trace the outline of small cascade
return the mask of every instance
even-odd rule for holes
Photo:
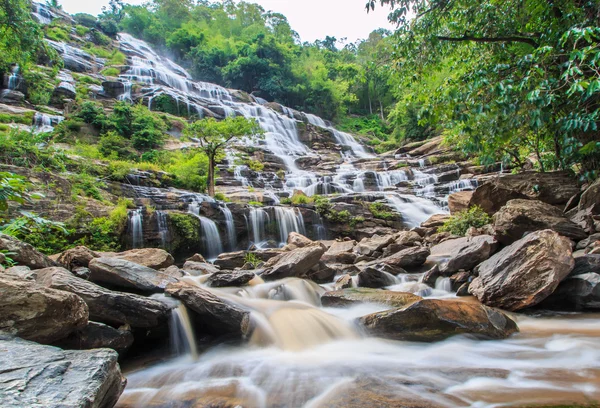
[[[120,96],[119,94],[118,100],[132,102],[132,82],[128,80],[124,80],[122,82],[124,87],[124,91]]]
[[[203,216],[199,216],[201,224],[201,234],[202,246],[204,250],[204,254],[208,259],[212,260],[217,258],[217,256],[223,252],[223,248],[220,234],[217,226],[215,222]]]
[[[230,251],[234,251],[237,246],[237,236],[233,216],[231,211],[225,203],[219,207],[220,211],[224,214],[226,225],[227,234],[228,242],[229,243],[228,247]]]
[[[132,248],[143,248],[143,208],[139,208],[135,210],[130,210],[128,214],[128,219],[129,229],[131,237],[131,244]]]
[[[437,205],[432,201],[425,198],[402,194],[386,195],[386,199],[392,208],[402,215],[403,222],[407,228],[411,228],[419,226],[422,223],[435,214],[444,214],[448,212]]]
[[[158,233],[161,241],[161,248],[168,249],[169,239],[169,234],[170,234],[168,226],[168,216],[167,212],[163,211],[157,210],[155,214],[156,216]]]
[[[371,154],[366,152],[365,148],[361,144],[357,142],[353,136],[347,133],[340,131],[329,125],[321,118],[311,114],[305,114],[306,118],[312,125],[320,127],[328,130],[332,132],[336,140],[340,145],[349,147],[355,157],[362,158],[370,158],[375,157]]]
[[[11,73],[8,78],[7,89],[12,90],[16,89],[18,87],[19,83],[19,72],[20,66],[16,65],[11,69]]]
[[[46,25],[50,24],[55,17],[55,14],[51,11],[50,7],[42,3],[32,2],[33,10],[32,14],[37,20],[41,24]]]
[[[56,125],[64,120],[63,116],[54,115],[50,115],[40,112],[36,112],[34,116],[34,121],[33,125],[35,129],[35,133],[41,133],[52,132]]]
[[[252,239],[251,243],[260,248],[264,246],[264,241],[266,241],[266,225],[270,222],[270,218],[268,212],[261,208],[252,208],[249,213],[250,225],[250,231],[252,235]]]
[[[187,308],[181,304],[178,307],[171,310],[171,316],[169,325],[170,333],[170,344],[172,353],[177,356],[190,355],[195,359],[199,358],[194,334]]]
[[[449,277],[438,277],[435,283],[435,289],[447,292],[452,292],[452,286],[451,281]]]
[[[306,235],[304,220],[302,214],[298,208],[278,207],[274,207],[275,214],[275,218],[279,231],[280,244],[284,246],[287,241],[288,235],[292,232],[297,232],[303,235]]]

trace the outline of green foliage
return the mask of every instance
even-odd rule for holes
[[[352,214],[347,210],[338,211],[334,210],[331,210],[327,213],[326,217],[330,222],[343,224],[348,223],[352,220]]]
[[[72,231],[68,231],[64,226],[64,224],[51,221],[40,217],[32,213],[26,212],[22,212],[22,216],[12,220],[8,223],[0,226],[0,232],[14,237],[30,244],[36,248],[41,252],[47,254],[54,254],[63,251],[69,247],[69,242],[68,237]]]
[[[369,205],[369,209],[375,218],[386,220],[394,220],[398,218],[397,214],[388,210],[390,209],[384,204],[380,202],[376,202]]]
[[[111,212],[108,217],[101,217],[92,219],[90,223],[86,225],[85,232],[85,237],[79,240],[77,244],[88,246],[90,249],[98,251],[120,251],[122,247],[121,237],[127,224],[128,214],[128,209],[134,207],[133,203],[130,199],[120,198],[116,206]]]
[[[70,38],[69,33],[65,27],[58,25],[48,26],[45,33],[48,38],[55,41],[62,42],[68,42]]]
[[[251,252],[247,252],[245,255],[244,262],[249,264],[253,266],[252,267],[256,269],[262,262],[260,258],[255,254]]]
[[[97,103],[89,101],[86,101],[80,105],[78,110],[75,114],[74,117],[81,119],[84,122],[92,125],[96,128],[100,130],[106,127],[108,123],[108,119],[101,105]]]
[[[25,178],[21,176],[6,172],[0,172],[0,222],[3,222],[2,216],[8,209],[9,202],[13,202],[17,204],[23,204],[28,200],[27,189],[28,184]]]
[[[119,76],[121,72],[118,68],[113,67],[109,67],[104,69],[101,71],[101,74],[107,77],[117,77]]]
[[[332,205],[329,200],[325,197],[323,197],[318,195],[313,197],[315,208],[318,214],[322,216],[326,216],[331,210],[332,209]]]
[[[258,172],[262,172],[264,169],[264,163],[261,162],[257,160],[248,159],[245,163],[252,171]]]
[[[254,201],[250,201],[249,200],[248,205],[258,207],[262,207],[263,205],[263,203],[262,202]]]
[[[96,26],[97,18],[92,15],[85,13],[78,13],[73,15],[74,20],[79,24],[88,28],[93,28]]]
[[[201,241],[200,232],[200,221],[194,216],[189,214],[169,213],[168,217],[173,226],[174,232],[189,246],[199,245]]]
[[[37,135],[32,133],[16,129],[12,129],[7,133],[0,133],[0,163],[8,164],[22,167],[35,168],[64,171],[69,160],[63,152],[45,144],[47,142],[46,135],[42,134]]]
[[[455,235],[464,236],[469,228],[472,227],[479,228],[491,223],[492,221],[490,216],[478,206],[474,206],[469,209],[456,214],[450,217],[439,230],[441,232],[449,232]]]
[[[222,193],[221,192],[217,192],[216,194],[215,192],[214,198],[219,201],[228,202],[232,201]]]
[[[72,176],[71,177],[73,193],[76,195],[81,195],[95,199],[99,201],[103,201],[103,198],[99,188],[105,185],[94,177],[86,173],[80,173]]]

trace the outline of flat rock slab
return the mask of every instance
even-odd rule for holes
[[[422,299],[421,297],[413,294],[386,290],[382,290],[367,288],[350,288],[346,289],[327,292],[321,296],[321,301],[323,306],[328,307],[343,307],[356,304],[365,303],[378,303],[387,305],[393,308],[403,307],[409,304],[413,303]]]
[[[63,408],[74,407],[97,408],[110,408],[115,405],[126,384],[126,380],[122,375],[117,361],[118,355],[114,350],[100,349],[85,351],[65,351],[56,347],[46,346],[15,338],[0,335],[0,406],[4,408]]]
[[[156,293],[163,292],[167,284],[177,281],[178,276],[176,277],[133,262],[118,258],[112,258],[102,257],[91,260],[89,264],[90,273],[90,281],[103,285],[107,285],[111,287],[133,290],[150,293]]]
[[[487,235],[460,238],[447,240],[431,248],[431,254],[428,260],[438,263],[440,273],[447,275],[451,274],[460,270],[470,270],[482,262],[486,260],[496,251],[498,244],[494,237]]]

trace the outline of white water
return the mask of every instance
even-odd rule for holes
[[[139,207],[138,209],[129,211],[128,224],[129,222],[129,229],[131,237],[131,244],[132,248],[143,248],[143,209]]]
[[[164,211],[157,210],[156,213],[157,227],[160,239],[161,239],[161,247],[164,249],[168,249],[169,235],[169,231],[167,217],[168,219],[168,213]]]
[[[264,246],[264,242],[266,239],[266,225],[270,222],[270,218],[268,212],[261,208],[252,208],[249,213],[250,223],[250,230],[252,239],[251,243],[260,248]]]
[[[226,225],[226,229],[228,241],[228,249],[233,252],[237,246],[237,237],[235,225],[232,213],[230,209],[229,209],[225,203],[219,207],[220,211],[224,214]]]
[[[304,220],[300,209],[291,207],[278,207],[274,207],[275,214],[275,218],[279,231],[279,240],[281,245],[286,243],[289,233],[293,232],[297,232],[303,235],[306,235]]]
[[[448,212],[430,200],[425,198],[402,194],[390,194],[385,196],[389,204],[398,212],[402,215],[403,222],[406,227],[410,228],[418,226],[429,218],[435,214],[445,214]]]
[[[215,222],[205,217],[200,216],[201,230],[201,235],[202,245],[204,250],[202,254],[208,258],[206,259],[212,260],[216,259],[218,255],[224,252],[223,249],[221,237],[217,226]]]

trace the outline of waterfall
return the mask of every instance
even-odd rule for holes
[[[202,244],[206,258],[212,260],[217,258],[217,256],[223,252],[223,248],[220,234],[217,226],[215,222],[205,217],[199,216],[201,224],[201,234]]]
[[[40,133],[51,132],[57,124],[64,120],[63,116],[45,114],[40,112],[36,112],[34,116],[34,121],[33,125],[35,129],[35,133]]]
[[[323,119],[314,115],[306,113],[305,115],[307,119],[312,125],[320,127],[328,130],[332,132],[336,140],[340,145],[349,147],[355,157],[364,158],[370,158],[375,157],[371,154],[366,152],[365,148],[361,144],[357,142],[353,136],[347,133],[339,131],[333,127],[328,125]]]
[[[259,248],[263,246],[262,242],[263,243],[266,239],[266,225],[270,222],[270,218],[268,212],[261,208],[252,208],[249,214],[251,231],[252,235],[252,243]]]
[[[449,277],[438,277],[435,283],[435,289],[447,292],[452,292],[452,285]]]
[[[187,309],[184,305],[180,304],[177,308],[171,310],[171,314],[169,326],[170,330],[170,345],[173,354],[179,356],[189,354],[195,359],[198,357],[198,352],[192,326]]]
[[[139,208],[135,210],[129,210],[128,215],[129,215],[128,219],[129,229],[131,236],[131,242],[132,248],[143,248],[143,228],[142,224],[143,220],[143,208]]]
[[[124,101],[132,102],[132,93],[131,95],[132,89],[132,82],[128,80],[123,80],[122,82],[124,87],[124,91],[118,98],[119,100]]]
[[[11,72],[8,78],[8,82],[7,87],[9,90],[13,90],[17,88],[19,84],[19,75],[18,75],[20,67],[16,64],[11,70]]]
[[[237,236],[233,216],[231,211],[226,204],[222,204],[219,208],[224,215],[226,223],[227,236],[229,241],[229,245],[228,246],[229,250],[234,251],[237,246]]]
[[[34,12],[31,14],[37,19],[39,23],[45,25],[50,24],[55,16],[49,7],[45,4],[34,2],[32,2]]]
[[[168,217],[167,212],[163,211],[156,211],[156,216],[158,233],[161,241],[161,247],[164,249],[168,249],[169,241],[169,234],[168,223],[167,221]]]
[[[278,207],[274,207],[276,221],[279,231],[280,244],[285,245],[290,232],[297,232],[306,236],[306,233],[303,216],[298,208]]]
[[[448,212],[430,200],[423,198],[409,195],[399,194],[397,195],[387,195],[386,198],[389,204],[398,212],[402,215],[402,218],[405,225],[410,228],[419,226],[423,222],[435,214],[444,214]]]

